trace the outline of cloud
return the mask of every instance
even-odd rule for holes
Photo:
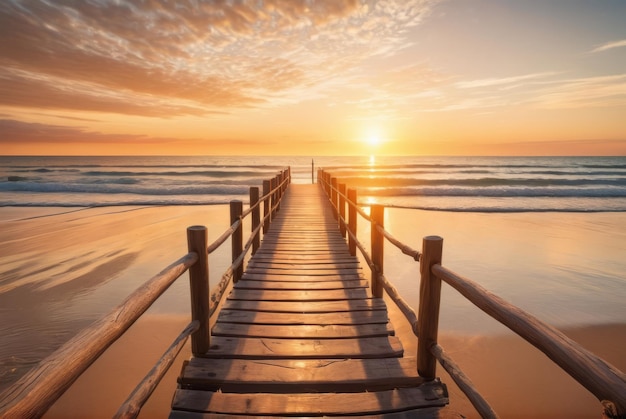
[[[10,96],[0,100],[1,105],[53,109],[80,109],[157,116],[196,114],[246,107],[270,106],[273,100],[294,100],[316,94],[325,83],[343,78],[347,72],[374,56],[393,53],[407,45],[407,31],[425,18],[437,0],[317,0],[296,0],[186,1],[146,0],[139,2],[123,0],[36,2],[24,0],[0,1],[0,38],[11,41],[0,43],[0,90]]]
[[[616,41],[606,43],[595,48],[591,51],[592,53],[601,52],[611,49],[616,48],[622,47],[626,47],[626,39],[622,40]]]
[[[522,82],[535,79],[549,77],[557,74],[553,72],[543,72],[541,73],[536,73],[500,78],[491,78],[474,80],[457,82],[455,86],[462,89],[475,88],[509,85],[516,85]]]
[[[616,75],[592,77],[564,80],[549,86],[547,86],[538,91],[533,101],[542,108],[555,109],[593,107],[626,106],[626,73]]]
[[[90,131],[84,128],[58,125],[35,123],[31,123],[8,119],[0,119],[0,143],[27,145],[28,144],[85,143],[98,143],[117,142],[140,143],[144,142],[155,143],[168,143],[176,140],[168,138],[157,138],[140,135],[130,135],[106,134]]]

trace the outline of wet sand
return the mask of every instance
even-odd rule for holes
[[[110,309],[141,283],[186,252],[185,227],[195,224],[210,225],[209,239],[215,238],[226,228],[228,213],[226,206],[211,207],[99,208],[85,210],[37,208],[0,208],[0,254],[3,270],[0,283],[3,331],[15,344],[4,340],[1,354],[22,353],[26,347],[48,345],[48,354],[70,336]],[[528,243],[537,242],[549,265],[561,269],[576,260],[572,270],[581,269],[577,246],[590,253],[589,258],[604,257],[607,271],[593,270],[602,281],[597,295],[620,299],[624,292],[622,261],[616,257],[624,248],[623,214],[463,214],[392,210],[388,226],[397,237],[418,248],[422,236],[435,233],[445,236],[444,262],[496,292],[523,297],[533,293],[535,299],[518,298],[526,309],[557,326],[573,339],[622,370],[626,370],[626,326],[623,308],[615,314],[610,301],[606,308],[588,299],[588,284],[576,284],[582,291],[558,300],[559,287],[566,291],[568,284],[545,285],[545,278],[504,283],[488,276],[475,276],[480,268],[496,271],[498,277],[511,275],[511,251],[524,263],[535,257],[527,248]],[[491,327],[489,319],[466,317],[466,309],[444,295],[443,303],[449,310],[443,313],[440,342],[502,417],[599,417],[600,405],[590,394],[537,350],[517,337]],[[45,416],[53,418],[110,417],[188,322],[187,280],[181,278],[181,283],[104,354],[70,389]],[[191,354],[187,345],[142,412],[141,418],[163,417],[167,414],[182,362]],[[415,264],[408,268],[389,251],[387,265],[390,278],[402,282],[401,291],[412,305],[416,294]],[[453,409],[469,417],[479,417],[444,371],[440,370],[441,379],[448,385]],[[403,340],[406,354],[415,354],[415,342],[401,316],[392,309],[392,321]],[[226,253],[216,255],[211,269],[221,273],[228,263]],[[69,323],[53,333],[56,344],[47,343],[52,336],[44,336],[61,318]],[[10,324],[26,317],[29,322],[19,324],[20,329],[9,330]],[[16,366],[2,359],[3,375]],[[488,254],[489,258],[476,261],[476,254]],[[555,302],[552,307],[544,307],[544,298]],[[585,312],[576,304],[592,304]],[[482,237],[478,244],[471,232]],[[30,311],[19,308],[33,306]]]

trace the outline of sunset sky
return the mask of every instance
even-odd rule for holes
[[[626,155],[626,0],[587,0],[318,0],[127,0],[1,0],[0,9],[0,153],[69,155],[174,154],[354,155],[359,154],[458,155]]]

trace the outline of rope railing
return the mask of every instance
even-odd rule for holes
[[[496,418],[496,414],[459,367],[437,342],[441,281],[445,282],[461,293],[465,298],[543,352],[572,377],[599,399],[605,416],[611,418],[626,417],[626,375],[600,358],[585,349],[555,329],[524,311],[510,304],[471,281],[441,266],[442,238],[434,236],[424,238],[421,252],[399,241],[384,229],[383,206],[370,205],[370,216],[363,216],[371,223],[372,249],[370,256],[356,236],[356,214],[363,215],[364,211],[357,206],[356,190],[347,189],[347,198],[342,191],[346,187],[328,173],[320,169],[318,173],[318,181],[329,199],[339,226],[348,225],[347,235],[351,246],[359,249],[372,271],[372,295],[380,298],[377,288],[383,288],[408,320],[418,340],[418,374],[427,380],[435,379],[435,362],[439,362],[466,395],[481,417]],[[385,238],[403,253],[420,262],[420,298],[418,315],[400,296],[397,290],[385,276],[383,266],[383,247],[374,243]],[[350,212],[347,222],[341,215],[346,212],[341,205],[348,205]]]
[[[210,338],[209,319],[217,310],[224,294],[236,272],[242,265],[248,252],[252,248],[261,230],[268,228],[273,216],[280,208],[280,203],[291,180],[291,171],[288,167],[272,179],[274,187],[266,189],[264,180],[264,195],[256,202],[250,202],[250,207],[245,211],[240,211],[225,232],[209,245],[207,241],[207,228],[200,226],[191,226],[187,230],[189,252],[139,287],[120,304],[99,320],[67,342],[24,376],[14,385],[0,395],[0,418],[40,418],[87,368],[137,320],[162,294],[170,285],[188,270],[190,276],[192,321],[179,335],[120,408],[115,417],[120,418],[135,418],[191,335],[192,353],[197,354],[208,351]],[[241,232],[244,218],[253,213],[252,233],[245,246],[233,258],[232,265],[227,269],[214,289],[209,294],[208,256],[230,239]],[[255,212],[260,211],[261,205],[266,209],[261,223],[255,224]],[[231,201],[231,216],[233,203],[242,201]]]

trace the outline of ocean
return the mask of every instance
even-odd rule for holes
[[[102,316],[150,277],[186,253],[185,227],[199,223],[209,226],[209,239],[218,237],[227,227],[228,203],[233,198],[248,202],[248,190],[290,165],[294,183],[311,183],[312,167],[327,170],[358,191],[359,205],[382,204],[388,207],[385,226],[397,238],[418,250],[423,236],[434,234],[444,237],[444,265],[557,327],[626,323],[626,157],[314,157],[21,157],[1,156],[0,161],[0,392],[83,328]],[[440,327],[443,332],[470,334],[506,333],[504,328],[444,286]],[[417,309],[419,266],[409,258],[385,246],[385,273],[411,305]],[[189,294],[186,277],[177,281],[150,310],[147,315],[189,316]],[[229,246],[223,246],[210,260],[210,278],[217,280],[229,264]],[[359,223],[360,235],[368,243],[367,223]]]
[[[367,205],[375,202],[390,206],[441,211],[485,212],[514,212],[547,211],[571,212],[626,211],[626,157],[408,157],[366,156],[362,157],[318,157],[314,159],[314,167],[323,167],[349,186],[358,189],[360,204]],[[282,168],[291,166],[294,183],[311,182],[311,158],[305,157],[0,157],[0,206],[47,206],[82,207],[133,205],[201,205],[226,203],[232,199],[246,199],[249,186],[261,186],[262,180],[270,178]]]

